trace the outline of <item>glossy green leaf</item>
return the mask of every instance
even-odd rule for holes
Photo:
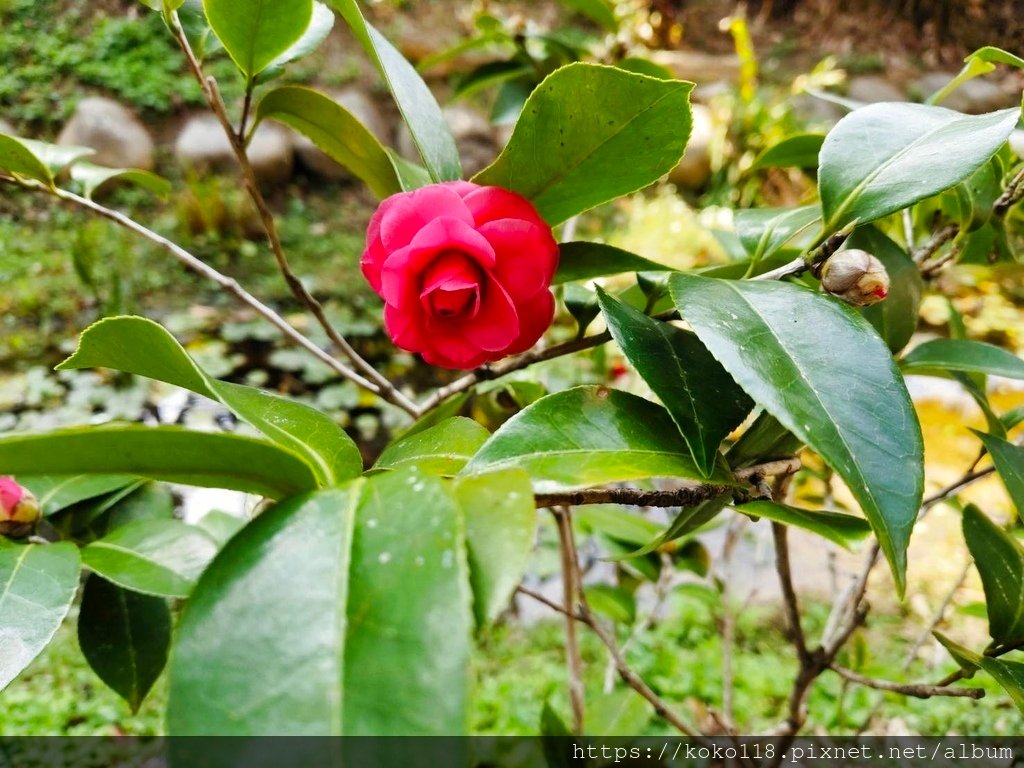
[[[782,459],[794,456],[803,448],[803,442],[793,434],[768,412],[762,411],[750,426],[730,448],[726,455],[730,466],[734,469],[749,467],[763,462]]]
[[[670,268],[656,263],[630,252],[602,243],[584,242],[578,241],[559,244],[559,266],[552,283],[557,284],[585,280],[628,272],[669,270]]]
[[[867,538],[871,531],[871,527],[865,519],[850,515],[829,511],[804,509],[768,501],[761,500],[747,503],[736,507],[737,511],[756,517],[762,517],[775,522],[799,527],[826,538],[849,550],[851,543]]]
[[[563,0],[564,4],[573,10],[595,22],[611,32],[617,31],[618,25],[614,6],[610,0]]]
[[[269,63],[263,73],[264,77],[271,73],[280,71],[286,64],[306,56],[313,52],[326,40],[333,28],[335,21],[334,13],[324,3],[314,0],[312,12],[308,25],[300,38],[286,50]]]
[[[0,466],[12,474],[35,472],[53,474],[131,474],[152,479],[206,487],[224,488],[277,498],[317,487],[317,480],[310,468],[294,454],[273,444],[240,435],[196,432],[173,427],[133,426],[71,428],[42,433],[17,433],[0,437]]]
[[[1003,166],[997,154],[987,162],[966,180],[954,188],[959,207],[961,233],[974,232],[986,226],[991,219],[995,202],[1002,193]]]
[[[48,186],[52,184],[53,180],[51,173],[46,166],[27,145],[25,140],[3,134],[0,134],[0,171],[6,172],[38,181]]]
[[[256,113],[257,123],[268,118],[285,124],[307,137],[324,152],[359,178],[380,198],[402,191],[402,185],[391,157],[379,141],[358,119],[342,106],[325,95],[308,88],[297,86],[283,86],[267,93],[259,103]]]
[[[220,402],[269,438],[303,459],[315,474],[322,485],[334,484],[358,475],[362,470],[362,458],[355,444],[333,420],[314,408],[246,386],[216,380],[204,372],[188,355],[169,332],[156,323],[140,317],[118,317],[102,320],[89,328],[82,334],[77,351],[59,366],[58,370],[105,367],[132,373],[175,385]]]
[[[170,597],[188,597],[198,578],[217,552],[217,542],[202,530],[178,520],[140,520],[117,528],[103,538],[85,547],[81,552],[84,565],[110,582],[129,590],[151,595]]]
[[[844,479],[865,513],[892,568],[901,595],[905,584],[906,550],[923,494],[923,444],[920,426],[906,388],[886,346],[863,317],[841,302],[797,285],[771,281],[727,281],[681,274],[672,277],[671,290],[677,307],[705,345],[756,402],[815,451]]]
[[[676,166],[688,141],[692,121],[688,102],[693,83],[657,79],[599,65],[578,63],[561,68],[552,74],[529,96],[510,140],[498,159],[474,178],[477,183],[508,188],[530,199],[544,218],[553,225],[600,204],[648,186]]]
[[[1010,497],[1019,514],[1024,515],[1024,447],[1019,446],[997,436],[972,430],[982,441],[986,450],[991,456],[996,469],[1005,486]]]
[[[208,23],[244,76],[251,78],[258,74],[295,44],[308,29],[313,13],[313,0],[202,0]]]
[[[472,617],[459,509],[441,480],[402,470],[290,499],[265,512],[234,537],[202,577],[181,619],[170,670],[169,732],[175,735],[432,735],[464,733],[467,727],[468,674]],[[384,691],[401,691],[402,706],[380,694]]]
[[[596,613],[615,622],[628,625],[633,623],[636,618],[636,601],[632,594],[623,589],[607,584],[593,584],[585,587],[584,592],[591,609]]]
[[[980,660],[980,667],[995,679],[1007,692],[1020,713],[1024,716],[1024,662],[982,656]]]
[[[506,422],[484,445],[463,470],[463,474],[478,474],[504,468],[518,467],[528,471],[536,492],[578,489],[608,483],[657,477],[703,480],[703,476],[692,460],[690,452],[667,411],[654,403],[627,393],[602,387],[586,386],[564,391],[542,398]],[[711,476],[712,482],[733,483],[723,461]]]
[[[967,678],[973,677],[981,665],[981,655],[972,651],[941,633],[937,631],[933,631],[933,635],[946,649],[964,672]]]
[[[462,417],[455,417],[444,421],[434,426],[397,440],[385,449],[374,466],[374,469],[396,469],[401,467],[416,466],[429,474],[456,475],[489,437],[488,431],[474,420]]]
[[[742,422],[753,407],[753,402],[711,354],[695,335],[669,324],[652,319],[634,308],[599,291],[599,301],[610,331],[625,355],[668,410],[689,447],[696,466],[706,476],[710,476],[719,462],[719,444]]]
[[[81,185],[84,196],[91,199],[97,190],[112,181],[126,182],[147,190],[162,198],[166,198],[173,188],[169,181],[151,172],[137,169],[119,169],[109,168],[85,162],[81,162],[71,166],[71,179]]]
[[[963,511],[963,531],[966,542],[980,574],[985,594],[991,637],[1000,644],[1024,640],[1024,547],[1013,537],[994,523],[973,504],[968,504]]]
[[[355,0],[329,0],[330,4],[338,11],[352,30],[357,39],[377,66],[399,109],[431,177],[436,182],[456,180],[462,177],[461,163],[455,141],[436,100],[415,69],[383,35],[365,20]]]
[[[818,168],[818,156],[825,139],[825,135],[820,133],[802,133],[789,136],[761,152],[752,165],[751,170],[780,167],[795,167],[807,169]]]
[[[529,477],[520,470],[506,470],[477,476],[460,478],[455,487],[455,495],[462,509],[465,524],[471,584],[474,597],[474,610],[478,625],[483,625],[493,620],[508,607],[516,587],[522,580],[536,536],[537,516]]]
[[[900,246],[874,227],[860,227],[848,241],[850,247],[862,249],[876,256],[886,268],[890,281],[889,293],[885,300],[862,310],[862,314],[876,329],[891,351],[896,353],[902,350],[911,339],[917,328],[924,284],[919,268]]]
[[[80,566],[78,549],[71,543],[16,545],[0,538],[0,653],[0,690],[4,689],[46,646],[60,626],[70,607],[78,589]]]
[[[90,543],[103,537],[116,528],[140,520],[168,520],[174,518],[175,502],[169,489],[161,484],[139,480],[112,493],[75,504],[50,517],[48,521],[64,538],[72,540],[81,545]]]
[[[854,221],[866,223],[900,210],[951,187],[969,177],[996,153],[1015,127],[1021,111],[1016,108],[978,116],[969,116],[939,107],[915,104],[879,103],[858,109],[843,118],[826,137],[820,154],[819,189],[827,232],[834,232]]]
[[[818,206],[805,206],[796,208],[786,208],[746,209],[737,211],[735,215],[736,232],[744,248],[755,262],[771,256],[800,233],[806,231],[822,217]]]
[[[161,673],[167,661],[171,640],[171,614],[166,600],[125,590],[93,574],[85,583],[78,620],[78,639],[83,655],[101,680],[125,700],[135,713]]]
[[[217,543],[218,548],[222,548],[226,543],[245,527],[247,520],[243,518],[217,510],[211,510],[194,524],[202,530]]]
[[[83,158],[95,154],[95,150],[88,147],[58,144],[30,139],[19,139],[48,169],[52,177],[56,177]]]
[[[939,104],[950,94],[966,82],[979,76],[995,71],[995,64],[999,63],[1024,69],[1024,60],[1017,56],[1002,49],[992,46],[987,46],[977,50],[965,58],[965,65],[953,79],[937,92],[929,96],[925,103],[932,104]]]
[[[658,524],[644,516],[630,511],[626,508],[614,505],[586,505],[574,509],[574,521],[583,526],[585,530],[603,535],[624,543],[640,547],[662,532]]]
[[[900,359],[900,366],[905,373],[922,374],[945,373],[951,371],[997,375],[1015,379],[1024,379],[1024,360],[1006,350],[988,343],[968,340],[950,339],[937,339],[920,344]]]
[[[635,551],[627,553],[623,557],[634,558],[641,557],[661,549],[672,542],[688,537],[708,523],[721,513],[732,499],[732,493],[724,493],[716,497],[692,506],[681,509],[667,529],[652,539],[642,547]]]
[[[19,475],[18,481],[36,497],[43,515],[49,516],[77,503],[118,490],[136,482],[136,478],[129,475],[57,475],[45,476]]]

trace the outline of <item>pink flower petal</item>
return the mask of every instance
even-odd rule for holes
[[[478,227],[491,221],[508,218],[521,219],[541,227],[551,228],[540,216],[531,202],[521,195],[499,187],[480,187],[464,197],[465,204],[473,216],[475,222]]]
[[[24,489],[11,476],[0,477],[0,516],[5,514],[9,515],[24,497],[25,493]]]
[[[394,201],[380,219],[380,239],[385,251],[391,252],[409,245],[423,228],[430,223],[440,218],[450,218],[465,222],[468,226],[473,224],[472,216],[462,199],[454,190],[444,185],[433,185],[408,193],[403,193],[388,199]]]
[[[515,307],[510,296],[496,279],[490,277],[481,285],[481,295],[480,308],[476,316],[460,323],[461,330],[467,340],[482,350],[493,352],[502,352],[520,336],[520,321]]]
[[[421,291],[420,283],[423,272],[433,260],[448,252],[458,252],[474,260],[484,268],[492,267],[495,262],[494,252],[489,242],[469,225],[457,219],[437,218],[424,225],[409,245],[392,253],[385,262],[381,275],[382,281],[381,295],[392,305],[401,306],[418,298]]]
[[[526,303],[518,306],[518,314],[521,326],[518,338],[505,350],[505,354],[509,355],[521,353],[533,347],[550,326],[554,316],[555,308],[555,302],[553,294],[548,290],[543,290]]]
[[[496,257],[496,262],[493,273],[517,303],[531,298],[539,291],[549,286],[557,267],[558,259],[558,247],[548,227],[540,227],[521,219],[499,219],[480,226],[478,230],[493,247]]]

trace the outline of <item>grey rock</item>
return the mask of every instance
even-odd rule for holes
[[[383,144],[388,145],[391,132],[389,123],[372,97],[361,89],[353,87],[329,94],[332,98],[344,107],[366,126]],[[322,178],[334,181],[348,180],[352,178],[350,172],[317,147],[311,140],[300,134],[294,134],[295,153],[300,163],[307,171]]]
[[[231,145],[218,120],[213,115],[201,115],[189,120],[178,135],[174,150],[178,162],[185,168],[200,173],[215,173],[238,174],[239,170]],[[294,167],[294,152],[291,137],[284,129],[269,123],[262,123],[251,139],[248,148],[248,155],[257,179],[262,186],[272,187],[284,183],[291,177]]]
[[[85,146],[96,151],[89,159],[92,163],[110,167],[150,170],[154,167],[154,142],[149,132],[132,112],[117,102],[104,97],[88,97],[79,102],[74,113],[59,135],[57,143],[67,146]]]
[[[465,176],[470,177],[486,167],[497,157],[498,151],[497,131],[485,116],[472,108],[460,103],[443,108],[444,116],[451,130],[458,148]],[[399,128],[396,143],[399,153],[408,159],[419,161],[419,156],[410,132],[404,123]]]
[[[848,96],[853,100],[866,103],[891,102],[899,102],[906,101],[906,97],[903,91],[892,83],[880,76],[867,75],[852,78],[848,85]]]
[[[942,100],[941,106],[969,114],[981,114],[1012,106],[1019,104],[1019,90],[1016,95],[1002,88],[993,80],[982,78],[976,78],[964,83]],[[923,101],[944,87],[955,77],[957,73],[933,72],[924,75],[915,82],[912,88],[914,95]]]
[[[709,108],[700,104],[692,104],[693,125],[685,153],[680,162],[669,174],[669,181],[682,188],[693,190],[698,190],[704,187],[710,178],[712,172],[710,150],[714,135],[714,120]]]

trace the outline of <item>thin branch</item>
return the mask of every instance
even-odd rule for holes
[[[273,215],[260,188],[254,169],[248,157],[243,134],[236,134],[215,79],[204,75],[201,64],[192,49],[175,11],[170,16],[170,24],[191,71],[198,82],[211,109],[223,128],[241,170],[246,189],[256,208],[280,272],[294,297],[308,309],[327,334],[332,342],[366,378],[374,383],[377,394],[415,417],[423,412],[361,356],[327,318],[323,306],[306,288],[292,270],[285,254]]]
[[[791,567],[788,544],[788,527],[772,521],[771,526],[775,551],[775,562],[780,584],[785,612],[799,660],[802,666],[809,664],[810,658],[805,636],[800,621],[799,604],[792,580]]]
[[[896,693],[907,696],[922,699],[926,699],[934,697],[961,697],[975,699],[985,698],[985,689],[922,684],[903,684],[864,676],[842,666],[832,664],[829,668],[843,678],[853,683],[878,690]]]
[[[246,139],[246,133],[251,109],[255,86],[255,79],[250,76],[247,80],[241,116],[239,122],[239,126],[235,135],[238,142],[245,143]]]
[[[190,270],[209,280],[234,296],[280,330],[289,340],[305,349],[339,375],[379,395],[377,386],[328,354],[289,323],[271,308],[247,291],[234,279],[219,272],[177,244],[140,224],[119,211],[108,208],[90,199],[62,189],[54,189],[35,183],[0,175],[0,181],[34,191],[44,192],[90,211],[139,235],[163,249]]]
[[[1024,168],[1021,168],[1007,186],[1007,187],[1001,195],[995,202],[993,206],[993,215],[1001,217],[1005,215],[1012,206],[1024,199]]]
[[[562,564],[562,575],[564,598],[564,605],[568,607],[576,605],[577,599],[582,597],[578,560],[575,549],[570,508],[564,506],[553,510],[558,531]],[[569,672],[568,688],[573,720],[573,733],[582,735],[585,709],[585,693],[583,681],[583,667],[576,628],[576,618],[570,614],[566,613],[565,627],[567,664]]]
[[[516,591],[537,601],[557,612],[565,616],[576,619],[578,621],[585,622],[584,618],[581,614],[572,612],[568,610],[564,606],[557,603],[538,592],[519,584]]]
[[[721,559],[723,571],[721,600],[722,608],[722,704],[721,723],[727,733],[733,733],[735,729],[735,686],[734,667],[736,616],[737,612],[733,602],[731,571],[733,564],[733,554],[736,546],[739,542],[741,532],[749,520],[745,515],[736,515],[728,526],[723,542]]]
[[[923,245],[912,252],[912,259],[919,266],[923,265],[933,256],[946,244],[954,239],[960,233],[960,228],[958,224],[950,224],[935,232],[929,240]]]

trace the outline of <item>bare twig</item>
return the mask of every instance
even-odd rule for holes
[[[810,659],[805,636],[800,621],[799,606],[797,596],[793,585],[788,544],[788,530],[786,526],[773,522],[771,526],[772,530],[775,552],[775,561],[783,599],[783,603],[793,642],[801,665],[809,664]]]
[[[734,662],[736,618],[737,610],[733,603],[731,571],[733,563],[732,556],[743,529],[749,520],[745,515],[736,515],[729,524],[723,543],[721,560],[723,569],[722,588],[722,703],[721,724],[728,734],[735,731],[734,719],[735,709],[734,705],[735,695]]]
[[[950,224],[935,232],[929,240],[919,248],[915,249],[912,254],[913,261],[919,266],[923,265],[933,256],[946,244],[954,239],[960,231],[959,224]]]
[[[896,693],[911,697],[923,699],[935,697],[962,697],[974,699],[982,699],[985,695],[984,689],[976,688],[964,688],[938,685],[918,684],[903,684],[864,676],[846,668],[832,663],[829,668],[845,679],[853,683],[878,690]]]
[[[1012,206],[1024,199],[1024,168],[1021,168],[1007,186],[1007,187],[1001,195],[995,202],[993,206],[993,215],[1001,217],[1005,215]]]
[[[562,576],[565,606],[570,610],[582,596],[578,560],[575,548],[570,507],[563,506],[552,510],[558,530],[562,563]],[[576,618],[567,612],[565,626],[567,664],[569,673],[568,687],[573,719],[573,733],[580,735],[583,731],[585,704],[585,694],[583,682],[583,667],[576,629]]]
[[[37,183],[0,175],[0,181],[31,190],[46,193],[78,206],[113,222],[139,235],[163,249],[190,270],[209,280],[234,296],[276,327],[292,342],[305,349],[339,375],[379,395],[377,386],[341,362],[332,357],[290,324],[281,316],[242,287],[236,280],[221,273],[172,241],[145,227],[119,211],[108,208],[89,199],[66,190],[49,188]]]
[[[361,356],[327,318],[323,306],[306,288],[292,270],[285,254],[273,215],[260,188],[255,172],[247,154],[243,130],[235,131],[220,93],[215,79],[204,75],[201,64],[192,49],[176,12],[172,12],[169,19],[172,30],[186,58],[189,68],[201,87],[208,104],[224,130],[242,173],[246,189],[256,208],[280,272],[294,297],[308,309],[327,334],[331,341],[364,377],[375,384],[374,390],[383,398],[401,408],[414,417],[423,412]]]

